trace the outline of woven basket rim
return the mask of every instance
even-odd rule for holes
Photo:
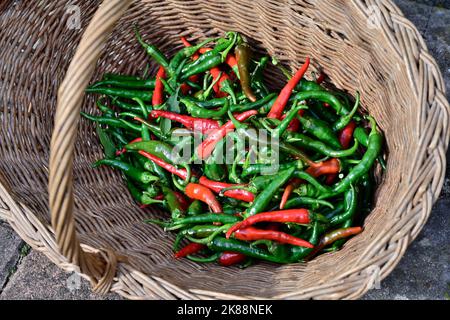
[[[113,291],[129,299],[157,298],[168,299],[182,298],[187,299],[201,299],[206,298],[229,299],[241,298],[233,295],[227,295],[219,292],[199,290],[186,290],[176,286],[159,277],[147,275],[120,261],[122,257],[116,257],[101,249],[82,245],[83,249],[93,259],[100,257],[107,261],[106,271],[101,275],[100,280],[92,281],[100,292]],[[377,5],[384,7],[382,11],[389,23],[384,22],[382,30],[386,38],[397,41],[393,34],[397,32],[402,32],[410,38],[406,41],[412,45],[408,50],[419,52],[419,57],[425,61],[425,70],[435,78],[434,103],[441,108],[446,116],[438,120],[443,123],[446,138],[433,141],[426,147],[437,150],[440,158],[440,163],[444,163],[444,168],[440,177],[435,177],[436,181],[433,190],[430,190],[432,197],[431,202],[436,201],[443,185],[443,176],[445,176],[445,152],[447,148],[450,135],[450,129],[447,124],[450,107],[445,96],[445,88],[441,73],[434,58],[430,55],[423,39],[417,29],[403,14],[391,0],[383,0]],[[61,254],[53,229],[36,218],[31,209],[14,199],[0,173],[0,217],[6,220],[19,235],[34,249],[43,253],[58,266],[67,271],[74,271],[82,273],[82,268],[70,261],[66,256]],[[381,274],[365,273],[367,266],[362,265],[358,274],[349,275],[345,275],[331,283],[321,284],[314,288],[310,288],[282,295],[269,297],[256,297],[242,296],[249,299],[270,298],[278,299],[285,298],[341,298],[352,299],[360,297],[369,290],[377,275],[383,280],[398,263],[410,243],[414,240],[427,220],[423,220],[413,234],[406,233],[402,238],[397,239],[398,247],[390,250],[390,257],[388,262],[384,261],[388,266],[382,270]],[[356,289],[351,292],[338,295],[329,294],[315,295],[317,291],[340,286],[343,281],[354,281]],[[117,11],[117,15],[121,15],[126,8],[130,1],[111,0],[108,5]],[[125,288],[131,284],[147,288],[141,292],[149,292],[152,294],[133,295]],[[364,4],[358,0],[351,0],[354,5],[364,13]],[[106,278],[114,279],[111,287],[101,281]],[[416,60],[405,58],[412,68]],[[431,211],[431,204],[427,208],[427,218]],[[94,280],[89,275],[83,274],[87,279]],[[424,186],[427,190],[432,187]],[[425,103],[421,108],[426,108]],[[398,49],[399,44],[395,43]]]

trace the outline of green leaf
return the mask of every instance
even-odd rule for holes
[[[102,145],[103,146],[105,155],[107,159],[114,159],[115,157],[116,151],[116,147],[113,141],[110,136],[106,133],[106,131],[102,129],[98,124],[96,127],[96,132]]]

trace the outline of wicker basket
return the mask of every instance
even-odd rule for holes
[[[366,292],[379,277],[384,278],[391,272],[426,221],[443,185],[445,166],[445,154],[449,137],[449,107],[444,94],[444,84],[439,70],[416,29],[390,0],[164,0],[107,0],[99,7],[97,1],[68,1],[2,1],[0,8],[0,122],[0,215],[34,248],[46,254],[52,261],[65,270],[79,272],[92,281],[94,290],[101,293],[112,291],[131,299],[218,298],[308,298],[325,299],[358,298]],[[278,265],[261,263],[245,270],[174,260],[171,254],[172,237],[159,228],[143,224],[143,218],[164,216],[164,212],[150,212],[137,209],[121,182],[120,176],[109,169],[91,170],[90,163],[102,155],[91,123],[80,121],[79,110],[94,111],[93,98],[85,98],[83,90],[93,78],[106,72],[134,73],[145,68],[147,59],[132,35],[132,24],[138,22],[146,39],[170,54],[180,47],[179,35],[187,35],[194,40],[232,29],[241,32],[261,51],[278,57],[294,69],[308,55],[314,58],[314,69],[323,68],[337,87],[353,92],[361,90],[363,107],[375,116],[385,134],[389,152],[388,167],[376,195],[376,206],[364,224],[365,231],[348,242],[341,251],[323,255],[306,264]],[[280,83],[275,72],[268,72],[276,88]],[[82,29],[75,28],[79,12]]]

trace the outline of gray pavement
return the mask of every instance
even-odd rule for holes
[[[397,267],[381,284],[381,288],[372,290],[362,298],[367,300],[382,299],[404,300],[409,299],[450,299],[450,181],[448,173],[444,188],[439,200],[434,207],[431,217],[418,238],[414,241]],[[78,279],[69,274],[62,271],[53,264],[41,253],[31,250],[12,230],[9,226],[0,221],[0,299],[120,299],[117,295],[111,294],[104,296],[99,296],[91,293],[88,282],[83,279],[78,283]],[[450,0],[394,0],[410,20],[415,23],[425,40],[431,52],[438,62],[444,76],[449,98],[450,85]],[[450,151],[447,155],[447,173],[450,167]]]

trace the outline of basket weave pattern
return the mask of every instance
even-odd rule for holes
[[[355,299],[364,294],[379,277],[385,278],[397,264],[408,246],[424,225],[441,190],[445,174],[445,154],[450,134],[448,125],[449,107],[444,94],[444,83],[438,68],[417,30],[390,1],[386,0],[282,0],[239,1],[235,0],[181,0],[153,1],[107,0],[101,6],[93,1],[54,1],[44,5],[34,1],[21,1],[0,6],[0,123],[0,216],[6,219],[22,238],[65,270],[80,272],[91,281],[96,292],[114,291],[130,299],[225,298]],[[92,124],[79,119],[79,111],[96,112],[93,97],[85,98],[83,90],[89,82],[105,72],[134,73],[145,68],[146,56],[133,37],[132,25],[138,22],[146,40],[155,44],[168,54],[181,47],[179,36],[187,35],[195,40],[233,30],[243,33],[259,51],[275,56],[294,70],[309,54],[316,70],[322,68],[338,88],[361,92],[363,107],[376,118],[385,135],[389,154],[388,167],[376,194],[376,206],[364,224],[365,231],[348,242],[340,252],[322,255],[309,263],[283,266],[262,263],[243,270],[174,260],[171,255],[172,236],[157,227],[142,224],[144,218],[166,216],[163,212],[138,210],[122,184],[119,174],[107,169],[90,169],[90,163],[102,155]],[[67,29],[68,4],[79,6],[83,31]],[[283,79],[273,70],[268,71],[272,86],[279,87]],[[373,12],[379,13],[378,26],[367,27]]]

